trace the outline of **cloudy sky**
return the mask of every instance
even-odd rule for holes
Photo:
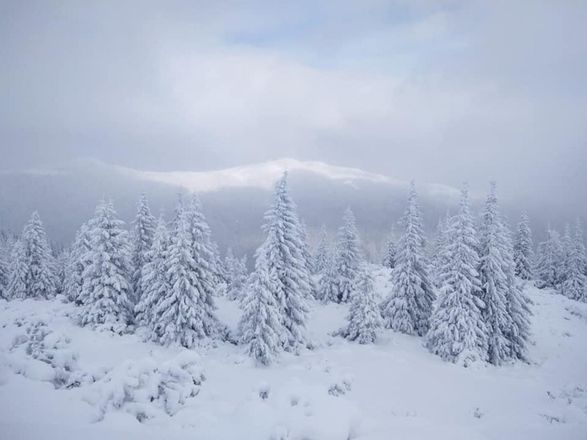
[[[587,6],[586,0],[430,1],[409,0],[315,1],[40,1],[0,0],[0,171],[46,166],[85,156],[142,170],[208,170],[286,157],[323,161],[405,179],[456,185],[467,179],[474,189],[496,178],[505,192],[518,196],[531,195],[576,203],[585,202],[587,190]]]

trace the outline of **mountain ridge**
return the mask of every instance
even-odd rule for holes
[[[166,184],[183,188],[192,192],[204,193],[239,187],[249,187],[267,190],[271,190],[275,182],[284,172],[295,173],[307,173],[345,184],[352,187],[358,186],[360,182],[367,182],[407,188],[410,182],[368,171],[359,168],[335,165],[321,161],[311,160],[302,160],[286,157],[277,159],[204,171],[175,170],[167,171],[145,170],[127,166],[113,164],[92,158],[82,158],[60,164],[38,168],[31,168],[23,170],[5,172],[2,174],[23,174],[49,176],[55,176],[73,173],[81,169],[85,171],[110,170],[135,179]],[[437,183],[425,183],[420,185],[420,190],[443,196],[458,197],[458,189],[448,185]]]

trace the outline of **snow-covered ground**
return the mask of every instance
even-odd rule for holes
[[[142,341],[140,335],[120,335],[78,327],[73,320],[79,309],[59,301],[0,301],[0,440],[30,439],[238,439],[464,439],[576,439],[587,439],[587,304],[576,303],[561,296],[528,288],[528,294],[533,300],[533,344],[529,349],[530,364],[519,363],[503,367],[479,366],[467,369],[444,362],[427,352],[419,338],[384,331],[375,346],[363,346],[328,335],[343,324],[347,306],[314,304],[309,329],[316,348],[298,355],[284,354],[278,363],[268,368],[256,368],[240,347],[226,343],[210,344],[197,350],[166,348]],[[240,313],[235,303],[221,298],[217,300],[219,317],[234,328]]]

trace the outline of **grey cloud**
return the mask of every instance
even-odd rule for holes
[[[587,179],[581,169],[587,160],[585,124],[587,96],[586,3],[577,1],[463,2],[395,1],[296,3],[255,2],[246,6],[239,2],[8,2],[0,6],[0,57],[6,61],[0,67],[0,149],[3,169],[19,168],[89,156],[117,164],[152,170],[204,170],[287,157],[353,166],[399,178],[458,185],[467,179],[473,188],[483,189],[489,179],[498,179],[507,196],[584,204]]]

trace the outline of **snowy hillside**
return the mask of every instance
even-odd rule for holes
[[[276,2],[0,1],[0,301],[0,440],[587,440],[587,185],[585,135],[587,50],[587,1],[406,1]]]
[[[587,432],[587,351],[583,342],[587,339],[587,305],[530,287],[527,292],[534,302],[532,324],[533,342],[529,348],[530,364],[517,363],[499,368],[487,365],[464,368],[441,360],[424,349],[420,338],[383,330],[377,344],[364,346],[329,335],[343,324],[348,305],[312,303],[309,328],[316,349],[296,355],[285,354],[271,367],[257,368],[243,352],[243,347],[217,341],[195,349],[167,348],[141,340],[140,335],[121,335],[79,327],[74,321],[80,309],[58,297],[52,300],[0,300],[0,403],[0,439],[187,439],[425,439],[584,439]],[[233,329],[241,313],[235,303],[220,297],[217,301],[219,318]],[[383,295],[387,274],[379,272],[376,281],[378,295]]]

